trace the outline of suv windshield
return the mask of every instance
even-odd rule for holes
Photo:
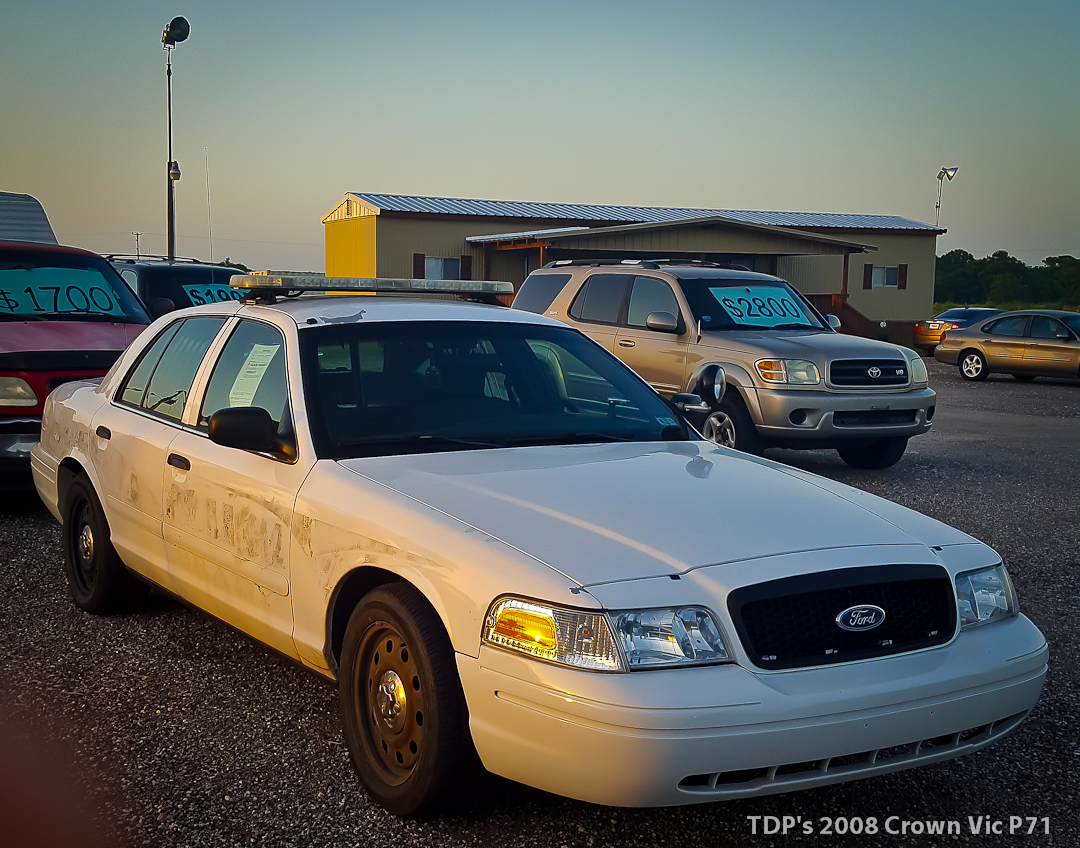
[[[689,439],[689,432],[677,414],[619,361],[584,336],[568,328],[497,322],[421,322],[405,323],[380,322],[304,329],[301,347],[309,419],[320,457],[338,458],[514,446]]]
[[[702,331],[749,329],[760,330],[800,329],[829,330],[802,298],[785,282],[778,280],[745,280],[725,278],[694,278],[678,280],[696,321],[700,319]]]
[[[162,297],[171,299],[178,308],[194,305],[243,299],[243,292],[230,288],[229,281],[233,275],[244,273],[240,270],[222,266],[191,266],[178,263],[146,266],[139,271],[144,280],[147,303]]]
[[[66,320],[148,324],[150,320],[137,299],[105,260],[92,256],[49,251],[21,250],[0,250],[0,320]]]

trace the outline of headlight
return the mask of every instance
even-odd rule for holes
[[[928,372],[925,364],[921,358],[916,358],[909,361],[911,382],[918,384],[928,382]]]
[[[611,621],[631,670],[667,666],[699,665],[730,661],[731,657],[715,620],[710,612],[700,607],[675,608],[617,612],[611,613]]]
[[[570,609],[535,601],[503,597],[493,604],[485,620],[483,634],[485,642],[541,659],[583,669],[620,672],[665,667],[711,664],[731,661],[731,656],[713,614],[701,607],[688,607],[606,612]]]
[[[0,407],[33,407],[38,404],[38,400],[31,386],[23,378],[0,376]]]
[[[483,632],[484,641],[538,658],[580,668],[607,671],[624,671],[625,667],[604,612],[567,609],[541,603],[513,598],[503,598],[493,604],[486,617]]]
[[[1018,611],[1018,604],[1011,582],[1003,565],[958,574],[955,579],[958,602],[958,612],[962,630],[1017,615]]]
[[[762,380],[771,383],[781,383],[811,385],[820,383],[820,374],[815,364],[805,360],[773,360],[760,360],[754,364],[757,371]]]

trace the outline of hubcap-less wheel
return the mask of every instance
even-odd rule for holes
[[[735,424],[731,417],[722,411],[715,411],[707,418],[702,427],[702,434],[708,439],[724,447],[735,448],[736,442],[736,435]]]
[[[357,676],[353,683],[366,695],[368,718],[364,732],[368,757],[371,762],[382,774],[383,780],[392,785],[402,784],[408,778],[420,754],[423,742],[424,696],[416,664],[404,639],[393,626],[383,620],[373,624],[362,637],[358,670],[364,669],[363,677]]]
[[[84,497],[73,511],[77,518],[72,542],[74,547],[74,576],[80,588],[87,594],[92,592],[97,579],[98,568],[95,556],[94,536],[92,526],[92,506]]]
[[[966,377],[970,379],[977,379],[982,373],[985,367],[982,357],[977,354],[972,353],[965,356],[962,362],[961,369]]]

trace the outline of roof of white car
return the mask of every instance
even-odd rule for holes
[[[370,295],[332,295],[282,299],[273,304],[242,307],[237,314],[258,310],[268,309],[289,315],[300,327],[378,321],[487,321],[565,326],[551,319],[528,312],[504,307],[450,300]]]

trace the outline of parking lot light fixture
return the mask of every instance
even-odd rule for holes
[[[935,210],[935,226],[939,226],[941,198],[943,183],[946,178],[950,181],[954,178],[958,170],[958,167],[943,167],[939,172],[937,177],[939,184],[937,199]]]
[[[183,16],[177,16],[170,21],[163,31],[162,43],[167,55],[167,100],[168,134],[167,193],[167,255],[169,260],[173,260],[175,256],[174,182],[178,181],[181,175],[178,164],[173,158],[172,142],[171,53],[176,44],[187,39],[190,29],[188,21]]]

